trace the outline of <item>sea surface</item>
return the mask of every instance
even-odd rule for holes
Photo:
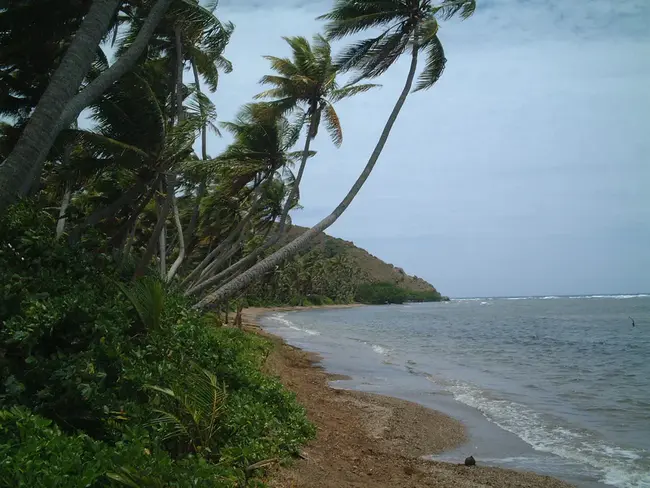
[[[471,439],[465,446],[432,458],[459,462],[472,453],[479,463],[537,472],[565,479],[583,487],[650,487],[650,295],[622,295],[616,296],[461,299],[440,303],[375,306],[343,309],[324,309],[270,314],[261,320],[264,328],[285,338],[289,343],[322,354],[325,369],[348,376],[352,379],[333,382],[333,386],[380,393],[410,400],[440,410],[465,422]]]

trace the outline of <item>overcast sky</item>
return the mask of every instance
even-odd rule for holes
[[[443,22],[440,33],[449,62],[442,78],[430,91],[413,94],[408,99],[374,172],[347,212],[327,231],[332,235],[350,240],[377,256],[427,280],[448,296],[497,296],[650,292],[650,0],[479,0],[476,15],[465,22]],[[329,9],[330,1],[266,0],[222,0],[217,15],[237,26],[226,56],[234,62],[235,72],[224,76],[214,99],[221,120],[232,119],[238,108],[261,90],[256,81],[270,70],[262,54],[289,55],[283,35],[313,35],[323,27],[315,18]],[[319,137],[313,146],[319,154],[309,162],[300,192],[304,209],[292,214],[295,223],[310,226],[328,214],[346,193],[365,164],[405,79],[407,67],[402,61],[380,79],[381,89],[338,104],[344,132],[344,145],[336,150],[326,137]],[[209,151],[215,155],[226,142],[212,137]]]

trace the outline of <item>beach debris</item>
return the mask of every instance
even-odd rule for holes
[[[476,462],[473,456],[470,456],[466,458],[464,462],[465,466],[472,466],[476,465]]]

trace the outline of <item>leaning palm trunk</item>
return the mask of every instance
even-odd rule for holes
[[[223,252],[234,242],[235,242],[242,233],[245,227],[253,216],[261,200],[259,193],[262,188],[262,184],[266,179],[268,175],[262,178],[256,185],[253,190],[253,202],[249,210],[244,218],[239,223],[217,247],[209,252],[208,254],[193,270],[183,281],[180,285],[185,285],[190,283],[203,275],[208,267],[214,268],[215,259],[219,259]]]
[[[116,9],[122,3],[117,0],[94,0],[61,63],[57,69],[15,147],[8,157],[0,166],[0,211],[27,194],[34,180],[40,176],[42,166],[56,138],[63,128],[67,127],[91,102],[103,94],[112,84],[133,67],[148,44],[150,37],[173,0],[158,0],[143,25],[134,42],[119,60],[81,91],[77,92],[95,57],[97,48],[107,31]]]
[[[60,115],[75,94],[87,74],[96,55],[96,49],[106,33],[120,1],[116,0],[94,0],[91,5],[60,64],[54,73],[48,86],[36,107],[16,146],[0,167],[0,211],[28,192],[31,185],[31,178],[37,176],[35,170],[45,158],[63,125],[59,126],[58,121]]]
[[[292,207],[292,203],[298,193],[299,186],[304,173],[305,168],[310,152],[310,143],[313,138],[318,116],[317,107],[313,107],[313,111],[311,116],[301,160],[301,164],[291,191],[283,208],[277,231],[274,234],[270,239],[252,251],[247,255],[221,272],[213,276],[208,276],[194,285],[185,292],[187,296],[201,292],[211,286],[219,283],[238,271],[247,267],[254,263],[257,258],[262,252],[276,244],[280,239],[283,236],[289,212]]]
[[[200,182],[196,199],[187,231],[185,237],[187,248],[187,252],[190,253],[193,248],[194,241],[194,237],[200,214],[200,203],[205,194],[207,185],[205,179]],[[207,128],[206,124],[203,124],[201,132],[201,158],[204,162],[208,159],[207,150]],[[191,64],[197,92],[201,93],[200,79],[196,63],[192,59]],[[202,105],[201,107],[201,116],[204,117]]]
[[[130,254],[135,239],[135,235],[137,227],[137,217],[131,227],[129,231],[125,245],[123,250],[121,259],[127,258]]]
[[[184,242],[175,194],[176,176],[173,172],[167,177],[168,196],[170,200],[173,216],[177,228],[179,247],[179,253],[171,269],[167,274],[166,261],[167,244],[166,239],[166,227],[163,226],[160,239],[161,267],[161,278],[167,281],[171,280],[182,263],[185,256]],[[180,25],[177,23],[174,28],[175,36],[175,63],[176,67],[175,80],[175,106],[176,124],[179,125],[184,120],[183,104],[183,72],[184,66],[182,48],[182,41]]]
[[[334,223],[345,211],[363,186],[373,169],[385,145],[394,124],[402,108],[411,89],[417,68],[418,52],[418,45],[414,44],[409,72],[403,89],[387,121],[376,146],[361,174],[345,197],[332,213],[313,227],[280,249],[256,264],[195,304],[194,308],[204,308],[229,299],[279,264],[288,258],[294,255],[307,245],[315,237]]]
[[[159,272],[162,280],[164,279],[167,271],[166,263],[167,241],[166,224],[163,224],[161,228],[158,240],[159,250],[158,248],[159,260]],[[166,219],[166,214],[163,218],[162,210],[167,198],[164,193],[163,183],[161,178],[159,189],[159,192],[161,196],[157,201],[158,219]],[[173,188],[168,187],[167,192],[173,192]],[[159,201],[163,199],[163,204]],[[171,198],[173,201],[173,196]]]
[[[66,221],[66,214],[71,198],[71,186],[69,182],[67,182],[66,185],[61,205],[58,219],[56,227],[56,239],[59,239],[62,235],[64,233]]]
[[[143,276],[154,254],[156,247],[156,245],[159,241],[160,234],[163,228],[166,224],[167,217],[171,206],[171,197],[170,199],[171,192],[169,188],[167,188],[167,193],[155,226],[144,253],[139,262],[134,275],[136,278]]]
[[[186,254],[185,247],[185,242],[177,202],[175,197],[172,197],[172,209],[174,221],[176,226],[178,242],[179,252],[166,277],[166,281],[169,282],[173,279],[182,263],[184,260]],[[170,185],[172,189],[175,187],[174,183],[170,181]]]

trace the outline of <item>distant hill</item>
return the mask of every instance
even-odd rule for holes
[[[370,283],[390,283],[409,291],[430,292],[436,292],[435,287],[423,279],[416,276],[409,275],[401,268],[385,262],[361,248],[355,246],[353,242],[333,237],[321,232],[312,242],[310,248],[320,248],[337,254],[343,253],[355,263],[363,274],[362,281]],[[293,225],[288,232],[288,240],[292,240],[299,235],[305,232],[307,228]]]

